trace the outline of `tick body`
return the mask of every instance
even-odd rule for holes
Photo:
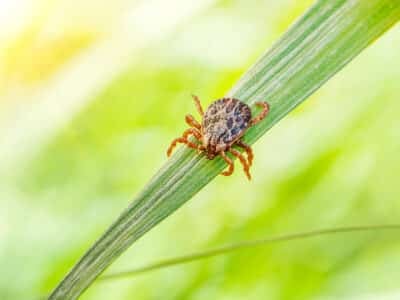
[[[179,143],[185,144],[189,147],[195,149],[199,152],[204,152],[208,159],[213,159],[219,155],[223,158],[228,165],[228,169],[220,174],[227,176],[231,175],[234,170],[234,166],[233,162],[227,155],[228,152],[239,159],[243,166],[245,174],[250,181],[251,177],[249,169],[252,164],[253,154],[251,147],[241,140],[248,128],[255,125],[265,118],[269,111],[269,106],[267,102],[258,102],[255,104],[263,110],[253,119],[250,107],[246,104],[235,98],[224,98],[214,101],[208,108],[205,113],[197,96],[193,96],[195,103],[197,109],[202,118],[202,123],[197,122],[192,115],[186,115],[185,121],[191,127],[186,130],[180,138],[173,140],[166,154],[170,156],[174,147]],[[241,148],[247,153],[247,160],[243,154],[234,148],[234,146]],[[194,136],[197,141],[189,140],[189,136]]]

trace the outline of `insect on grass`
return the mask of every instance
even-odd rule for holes
[[[185,119],[190,128],[184,131],[181,137],[173,140],[167,151],[167,155],[170,156],[174,148],[178,143],[182,143],[191,148],[196,149],[199,153],[204,152],[207,158],[211,160],[220,155],[228,165],[228,169],[220,174],[228,177],[234,172],[234,163],[227,155],[228,151],[237,157],[243,166],[246,176],[250,181],[251,177],[249,170],[252,164],[253,158],[253,152],[251,147],[241,140],[247,129],[255,125],[265,118],[269,111],[269,106],[267,102],[258,102],[255,104],[263,109],[261,113],[254,118],[252,116],[251,110],[249,106],[240,100],[233,98],[224,98],[214,101],[208,108],[205,113],[198,97],[193,95],[193,98],[197,109],[202,118],[201,124],[191,115],[186,115]],[[244,149],[247,155],[247,159],[237,150],[232,147],[237,146]],[[191,135],[197,139],[197,144],[188,139]]]

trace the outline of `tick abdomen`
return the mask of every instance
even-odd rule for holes
[[[251,111],[248,105],[235,98],[224,98],[217,100],[211,104],[205,113],[202,125],[205,143],[209,145],[229,145],[241,137],[250,124],[251,116]]]

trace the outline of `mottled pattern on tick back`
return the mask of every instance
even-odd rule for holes
[[[251,119],[251,111],[248,105],[235,98],[224,98],[216,101],[211,104],[205,113],[202,124],[202,129],[206,148],[212,148],[219,147],[226,148],[241,137],[249,126]]]

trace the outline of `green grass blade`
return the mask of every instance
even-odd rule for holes
[[[291,241],[301,239],[317,237],[342,233],[351,233],[371,231],[392,230],[400,230],[400,224],[387,224],[385,225],[370,225],[358,226],[340,227],[327,229],[323,229],[297,233],[283,235],[267,238],[242,242],[207,250],[163,260],[140,267],[135,269],[108,274],[100,277],[99,280],[105,280],[120,279],[138,275],[146,272],[158,270],[163,268],[175,266],[192,262],[203,259],[210,258],[215,256],[227,254],[230,252],[268,245],[274,243]]]
[[[248,131],[244,139],[251,145],[279,120],[285,116],[347,63],[400,19],[400,0],[320,0],[305,13],[287,32],[239,81],[228,94],[244,101],[251,105],[260,100],[267,100],[271,106],[270,115],[261,123]],[[131,204],[79,261],[51,294],[50,299],[75,299],[123,252],[136,240],[186,202],[225,168],[224,162],[220,158],[210,161],[190,150],[180,149],[162,168]]]

